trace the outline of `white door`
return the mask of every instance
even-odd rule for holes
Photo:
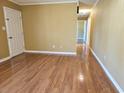
[[[24,38],[23,34],[22,21],[21,12],[7,7],[4,7],[4,15],[5,19],[6,27],[8,42],[9,46],[10,56],[13,57],[20,54],[24,52]]]

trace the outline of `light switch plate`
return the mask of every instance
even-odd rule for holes
[[[6,31],[6,27],[4,26],[2,26],[2,30],[5,31]]]

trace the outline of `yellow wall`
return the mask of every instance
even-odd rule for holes
[[[9,56],[9,52],[8,45],[6,32],[2,30],[2,26],[5,26],[4,18],[3,7],[4,6],[10,7],[15,9],[19,9],[19,10],[22,8],[6,0],[1,0],[0,3],[0,59],[3,58],[8,57]]]
[[[77,19],[76,13],[77,11],[76,6],[77,8],[76,4],[48,4],[50,5],[45,5],[27,6],[22,6],[23,18],[23,23],[25,39],[26,50],[32,50],[49,51],[66,52],[74,52],[76,49],[76,41]],[[51,47],[54,45],[55,45],[55,48]]]
[[[93,37],[92,43],[92,47],[96,54],[100,59],[103,63],[108,69],[112,75],[117,81],[124,90],[124,0],[100,0],[100,1],[95,8],[94,7],[93,14],[95,19],[94,20],[94,32],[92,37]]]

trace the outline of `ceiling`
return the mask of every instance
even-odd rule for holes
[[[77,2],[78,0],[9,0],[10,1],[11,1],[18,4],[23,5],[37,4],[51,3],[64,3]],[[80,0],[79,1],[90,5],[95,3],[97,0]]]
[[[91,5],[95,4],[98,0],[78,0],[81,2],[86,4]]]

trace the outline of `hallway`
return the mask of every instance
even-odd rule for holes
[[[101,68],[96,61],[91,53],[88,55],[83,52],[82,55],[78,56],[71,56],[55,55],[35,54],[21,54],[21,55],[11,59],[1,64],[0,65],[0,93],[118,93],[113,86],[106,76]],[[85,47],[81,49],[85,49],[87,47]]]

